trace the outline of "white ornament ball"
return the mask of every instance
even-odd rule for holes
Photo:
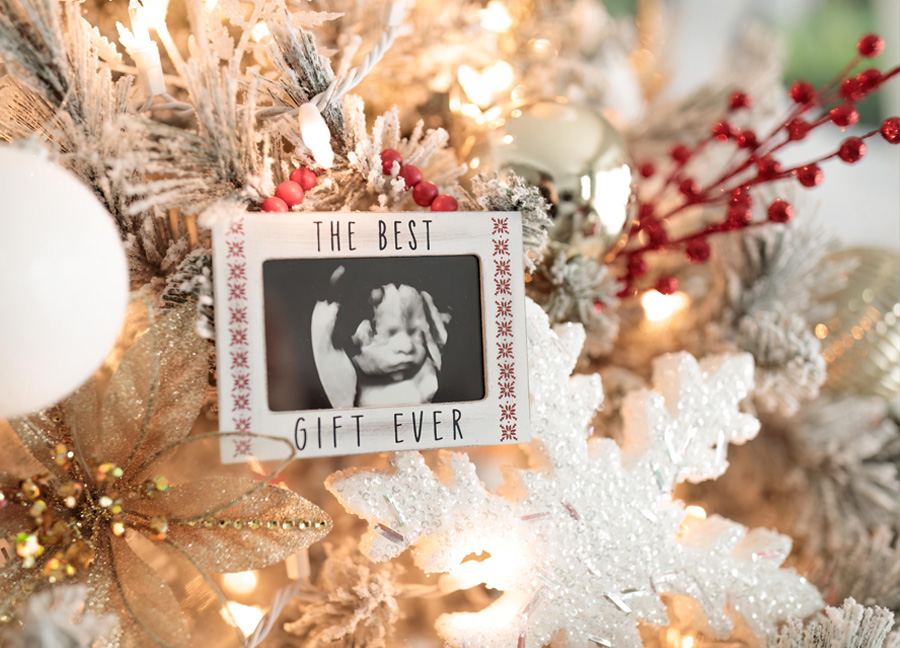
[[[42,152],[0,145],[0,193],[3,197],[0,231],[0,418],[22,415],[55,403],[75,391],[102,363],[121,329],[128,301],[129,282],[124,248],[111,216],[88,187],[68,171],[46,160]]]

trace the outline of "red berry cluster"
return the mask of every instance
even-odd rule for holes
[[[317,181],[317,176],[315,172],[305,167],[300,167],[291,172],[288,180],[279,184],[273,197],[269,197],[262,203],[261,210],[265,212],[287,212],[296,205],[302,203],[305,193],[314,187]]]
[[[404,180],[407,190],[412,189],[413,199],[418,206],[429,207],[433,211],[457,211],[458,204],[455,198],[446,194],[439,194],[438,188],[434,183],[424,180],[422,171],[414,165],[403,165],[401,153],[393,149],[386,149],[381,152],[382,167],[384,175],[390,175],[393,170],[393,166],[395,162],[400,166],[398,176]]]
[[[856,163],[866,154],[866,139],[879,134],[890,144],[900,144],[900,117],[889,117],[878,129],[857,137],[847,137],[836,151],[796,167],[784,168],[776,156],[787,144],[805,139],[813,129],[831,123],[843,129],[858,123],[859,117],[855,104],[879,89],[890,79],[900,74],[900,66],[884,72],[872,67],[856,74],[851,72],[863,59],[877,56],[883,49],[885,42],[875,34],[868,34],[857,42],[857,55],[833,81],[818,89],[806,81],[797,81],[790,88],[788,94],[794,105],[776,129],[761,138],[752,130],[739,128],[730,119],[731,113],[752,107],[752,98],[742,90],[732,93],[728,100],[725,117],[713,124],[707,136],[695,144],[677,143],[669,150],[669,173],[656,184],[653,195],[639,195],[637,217],[630,233],[630,240],[619,257],[624,261],[619,267],[625,286],[619,297],[634,295],[636,282],[648,273],[648,264],[644,254],[681,251],[691,263],[705,263],[710,257],[709,235],[759,225],[766,221],[754,222],[752,187],[794,177],[802,186],[810,188],[822,183],[824,174],[819,164],[835,157],[847,163]],[[687,165],[700,151],[713,144],[732,145],[736,150],[734,161],[717,179],[703,185],[687,173]],[[723,219],[694,232],[671,239],[667,229],[672,218],[694,205],[722,206]],[[794,208],[784,199],[775,199],[766,208],[768,222],[787,223],[794,216]],[[636,166],[642,183],[657,178],[658,163],[643,161]],[[678,289],[676,277],[662,276],[655,283],[655,288],[665,295]]]

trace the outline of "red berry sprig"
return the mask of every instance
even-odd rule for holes
[[[416,204],[423,207],[430,207],[431,211],[458,211],[458,204],[456,199],[447,194],[439,194],[439,190],[434,183],[424,180],[422,171],[414,165],[403,165],[401,153],[393,149],[385,149],[381,154],[383,174],[389,175],[393,172],[394,162],[399,166],[398,177],[403,179],[407,190],[412,190],[413,199]]]
[[[878,134],[891,144],[900,144],[900,117],[890,117],[877,129],[857,137],[847,137],[834,152],[800,165],[786,169],[778,159],[778,152],[790,143],[805,140],[813,130],[831,124],[843,129],[856,124],[860,118],[855,104],[878,90],[890,79],[900,74],[900,65],[884,73],[872,67],[854,75],[853,70],[863,60],[877,56],[884,48],[884,41],[873,33],[858,39],[856,56],[831,82],[819,89],[803,80],[791,84],[788,94],[794,105],[776,129],[762,138],[752,130],[739,128],[728,117],[735,112],[752,107],[753,99],[743,91],[733,92],[728,98],[725,117],[716,121],[705,138],[692,145],[686,142],[675,143],[669,151],[668,172],[653,196],[639,196],[637,217],[629,234],[630,242],[618,256],[625,261],[618,265],[625,286],[620,296],[635,294],[635,283],[649,274],[645,254],[681,251],[691,263],[705,263],[710,257],[709,235],[760,225],[767,221],[785,223],[794,217],[794,207],[783,199],[776,199],[766,206],[766,221],[753,221],[751,188],[794,177],[804,187],[811,188],[823,183],[824,175],[820,164],[832,158],[838,158],[846,163],[858,163],[866,154],[866,140]],[[734,161],[718,178],[704,185],[687,173],[686,167],[704,148],[714,144],[735,146]],[[687,209],[698,205],[723,208],[722,219],[699,230],[676,238],[670,237],[667,223]],[[666,161],[649,161],[638,162],[639,182],[654,178]],[[651,281],[648,285],[665,294],[676,291],[678,283],[675,277],[665,276]]]
[[[300,167],[292,171],[288,180],[281,183],[277,186],[274,196],[265,199],[260,207],[262,212],[288,212],[294,206],[302,203],[306,192],[313,188],[318,180],[315,172],[305,167]]]

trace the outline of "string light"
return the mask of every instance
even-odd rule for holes
[[[500,2],[496,0],[491,0],[487,7],[480,11],[481,25],[485,30],[497,33],[506,33],[511,27],[513,21],[506,7]]]
[[[226,605],[227,610],[242,633],[246,636],[250,636],[256,628],[264,616],[264,612],[260,607],[244,605],[232,601],[228,601]],[[230,620],[224,608],[221,613],[226,620]]]
[[[498,61],[478,71],[467,65],[460,65],[457,75],[459,82],[468,98],[479,107],[485,108],[493,104],[499,95],[513,86],[515,79],[515,74],[511,65],[505,61]]]
[[[270,36],[270,31],[266,23],[261,21],[255,25],[251,31],[251,36],[254,41],[258,43],[264,39]]]
[[[247,594],[253,591],[256,587],[258,583],[258,577],[254,571],[243,572],[227,574],[223,577],[223,587],[233,594]]]
[[[680,291],[669,295],[665,295],[655,290],[651,290],[644,293],[641,298],[641,303],[644,310],[646,319],[651,322],[658,323],[671,320],[675,315],[686,310],[690,303],[690,299],[686,293]]]

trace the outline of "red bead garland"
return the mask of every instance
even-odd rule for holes
[[[304,192],[302,187],[298,183],[288,180],[279,184],[275,192],[275,197],[279,198],[285,202],[290,208],[303,202]]]
[[[806,107],[813,105],[817,101],[818,95],[813,85],[805,81],[796,81],[789,90],[789,97],[797,104]]]
[[[747,108],[751,108],[753,104],[752,99],[748,94],[740,91],[736,91],[731,94],[729,102],[731,110],[737,110]]]
[[[288,212],[289,208],[286,202],[280,198],[274,197],[269,197],[264,200],[260,209],[265,212]]]
[[[304,191],[308,191],[314,187],[317,181],[317,175],[311,170],[305,167],[301,167],[291,172],[289,179],[302,187]]]
[[[381,154],[384,175],[388,175],[392,172],[394,161],[401,166],[397,175],[405,181],[407,191],[411,189],[414,202],[421,207],[430,207],[431,211],[458,211],[458,203],[456,199],[449,195],[444,194],[440,195],[437,187],[434,183],[424,180],[422,171],[414,165],[403,165],[401,153],[393,149],[385,149]]]
[[[315,172],[305,167],[300,167],[292,171],[289,176],[290,179],[279,184],[273,197],[266,198],[259,209],[265,212],[287,212],[293,207],[302,203],[306,192],[314,187],[317,181],[317,176]]]
[[[395,161],[402,165],[402,157],[400,153],[393,149],[385,149],[380,155],[382,162],[383,173],[386,175],[391,173]]]

